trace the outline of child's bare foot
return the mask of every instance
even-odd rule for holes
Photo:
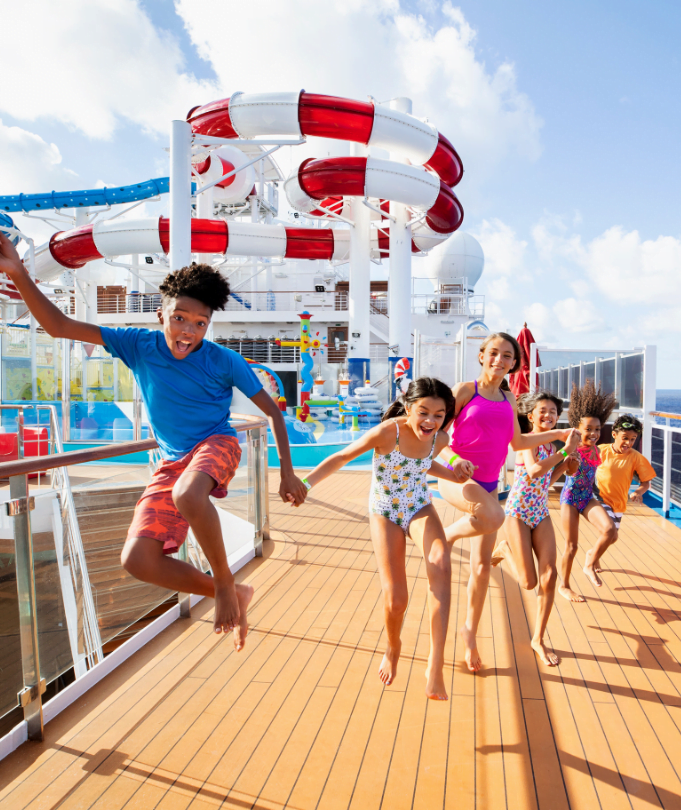
[[[586,565],[582,568],[585,574],[596,587],[602,587],[602,582],[600,578],[592,565]]]
[[[448,697],[444,681],[444,674],[441,666],[432,666],[429,662],[426,672],[426,696],[430,699],[447,701]]]
[[[603,570],[599,562],[597,562],[593,564],[593,568],[594,572],[599,574],[603,572]]]
[[[558,666],[559,660],[555,653],[547,648],[542,640],[537,640],[533,639],[531,642],[531,646],[543,663],[548,666]]]
[[[583,596],[574,591],[570,588],[563,585],[558,586],[558,593],[562,596],[569,601],[573,602],[582,603],[586,601]]]
[[[240,611],[236,588],[233,581],[226,584],[215,584],[215,602],[214,631],[218,634],[228,632],[239,625],[239,615]]]
[[[395,648],[388,645],[386,652],[383,657],[379,670],[379,678],[385,686],[391,685],[395,678],[401,649],[401,641]]]
[[[506,540],[501,540],[494,549],[492,554],[491,561],[491,566],[496,566],[502,562],[506,555],[507,550],[507,544]]]
[[[234,628],[233,638],[235,650],[238,652],[244,647],[248,630],[247,615],[247,610],[254,594],[254,589],[251,585],[237,584],[236,590],[240,613],[238,626]]]
[[[476,638],[475,634],[464,625],[460,630],[460,634],[465,646],[465,659],[468,670],[474,673],[479,671],[483,665],[477,649]]]

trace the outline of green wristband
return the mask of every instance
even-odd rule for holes
[[[565,459],[567,459],[569,455],[565,450],[564,448],[561,448],[558,452],[563,455]]]
[[[307,478],[303,478],[302,481],[302,482],[306,487],[307,490],[310,491],[312,487],[312,486],[308,480]]]
[[[461,459],[460,455],[453,453],[446,465],[449,469],[453,469],[452,464],[453,466],[453,463]]]

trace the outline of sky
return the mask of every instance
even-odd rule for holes
[[[681,365],[676,348],[681,334],[681,163],[678,158],[681,124],[681,76],[677,44],[681,35],[681,6],[667,0],[552,3],[493,0],[454,3],[437,0],[315,0],[314,4],[287,0],[229,3],[219,0],[72,0],[56,7],[52,0],[0,1],[3,25],[16,33],[0,49],[0,70],[6,78],[0,98],[0,195],[126,184],[168,174],[167,146],[170,119],[183,118],[192,106],[242,92],[305,90],[358,98],[410,96],[415,116],[425,116],[450,139],[461,155],[467,172],[456,190],[465,208],[464,228],[481,241],[487,261],[476,291],[485,295],[487,325],[516,333],[526,320],[540,343],[573,348],[626,349],[649,344],[658,345],[658,388],[681,388]],[[312,142],[279,160],[284,169],[328,145]],[[41,223],[18,218],[17,224],[40,241],[49,233]],[[154,203],[142,209],[155,214]]]

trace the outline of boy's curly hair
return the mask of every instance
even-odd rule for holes
[[[614,433],[622,430],[635,432],[639,434],[643,434],[643,424],[636,418],[630,414],[623,414],[618,417],[613,426],[612,431]]]
[[[616,406],[616,399],[613,393],[607,394],[603,393],[601,386],[596,389],[593,380],[589,379],[581,389],[574,383],[568,413],[568,420],[571,427],[577,428],[581,419],[590,417],[599,419],[602,427],[606,422]]]
[[[547,390],[537,389],[534,393],[521,395],[517,400],[518,418],[522,433],[528,433],[532,432],[532,424],[529,419],[528,416],[541,401],[552,401],[556,406],[558,418],[562,414],[563,408],[563,400]]]
[[[190,266],[184,267],[167,275],[159,287],[159,291],[163,294],[164,299],[185,296],[193,298],[204,304],[213,311],[224,310],[230,293],[230,287],[229,283],[218,270],[209,265],[192,262]]]

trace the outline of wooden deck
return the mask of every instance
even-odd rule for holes
[[[468,552],[466,543],[453,551],[453,604],[446,671],[450,702],[427,702],[423,692],[428,633],[423,564],[415,548],[409,549],[408,569],[411,597],[403,633],[403,656],[395,685],[383,689],[376,674],[384,641],[380,590],[365,516],[369,474],[338,473],[313,491],[306,507],[294,511],[271,498],[273,542],[266,544],[265,558],[251,562],[238,576],[256,586],[247,650],[236,656],[229,640],[218,640],[211,632],[212,602],[198,604],[191,621],[178,621],[47,727],[45,743],[27,743],[0,765],[0,805],[11,810],[69,808],[200,810],[211,808],[462,808],[559,809],[681,808],[681,532],[645,507],[632,509],[623,520],[620,541],[607,556],[604,587],[597,591],[577,569],[575,583],[588,602],[573,606],[559,597],[549,624],[550,641],[561,657],[560,668],[540,668],[528,644],[535,611],[535,594],[522,592],[507,571],[494,571],[479,640],[485,667],[476,677],[465,671],[455,631],[464,613]],[[583,526],[578,565],[595,537]],[[454,517],[453,509],[436,500],[446,522]],[[559,550],[564,542],[556,521]]]

